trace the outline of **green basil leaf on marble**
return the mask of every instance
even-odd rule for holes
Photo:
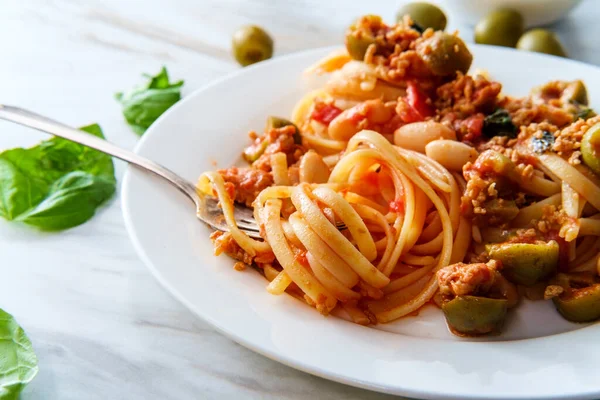
[[[127,92],[122,92],[115,95],[116,99],[122,104],[124,117],[134,132],[141,136],[153,122],[169,108],[181,99],[181,87],[184,81],[170,82],[168,72],[164,66],[157,75],[153,76],[144,74],[148,81],[142,85],[135,87]]]
[[[16,148],[0,153],[0,215],[6,219],[23,222],[43,230],[60,230],[70,228],[84,223],[94,215],[97,208],[115,193],[116,185],[113,162],[110,156],[84,146],[56,137],[29,148]],[[104,137],[100,127],[95,124],[80,129],[99,137]]]
[[[38,371],[38,361],[33,349],[31,342],[23,330],[11,315],[0,309],[0,399],[7,400],[16,400],[24,387],[33,380]]]

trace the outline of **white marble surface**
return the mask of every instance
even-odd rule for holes
[[[231,398],[290,399],[385,399],[390,397],[333,383],[280,365],[235,344],[192,315],[161,288],[138,259],[124,229],[119,195],[92,220],[83,226],[57,234],[45,234],[0,220],[0,306],[15,315],[29,334],[39,358],[40,374],[25,391],[22,399],[224,399]],[[252,22],[266,27],[276,39],[276,55],[339,42],[344,28],[356,15],[377,12],[392,20],[399,1],[364,2],[335,0],[0,0],[0,102],[25,107],[75,126],[100,122],[109,140],[130,149],[138,139],[125,124],[112,94],[137,82],[140,72],[157,72],[161,65],[167,65],[173,77],[186,79],[184,95],[215,78],[237,69],[228,53],[231,33],[239,25]],[[599,11],[597,1],[587,0],[565,21],[554,26],[574,59],[600,64],[597,39]],[[32,144],[44,136],[6,123],[0,123],[0,149]],[[450,29],[459,28],[468,39],[473,32],[450,13]],[[124,163],[116,162],[118,177],[122,178]],[[451,0],[444,1],[451,12]]]

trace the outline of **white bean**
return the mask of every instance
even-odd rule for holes
[[[325,183],[329,180],[330,171],[328,166],[316,152],[311,150],[302,157],[299,168],[299,174],[300,182],[313,183]]]
[[[329,126],[328,131],[329,136],[335,140],[348,141],[354,135],[371,123],[374,124],[381,124],[386,122],[393,117],[393,110],[390,106],[383,103],[381,99],[375,99],[366,101],[344,111],[332,120]]]
[[[456,140],[456,136],[455,131],[440,123],[432,121],[426,121],[424,122],[416,122],[405,125],[397,129],[394,133],[394,144],[403,148],[416,151],[423,153],[425,152],[425,147],[430,141],[441,139],[447,139]]]
[[[468,162],[474,162],[478,156],[478,152],[472,147],[464,143],[452,140],[434,140],[427,144],[425,148],[425,154],[432,159],[436,161],[446,168],[453,171],[462,171],[463,166]]]

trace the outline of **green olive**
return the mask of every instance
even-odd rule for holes
[[[272,129],[274,129],[281,128],[286,126],[293,125],[295,126],[292,122],[284,118],[279,117],[275,116],[268,116],[265,131],[267,132]]]
[[[552,299],[557,309],[564,318],[570,321],[579,323],[590,322],[600,319],[600,283],[598,283],[598,279],[588,274],[561,274],[556,279],[566,290],[560,295]]]
[[[552,32],[548,30],[537,28],[539,29],[534,29],[527,32],[521,36],[516,45],[516,49],[523,50],[544,53],[564,57],[566,57],[566,53],[561,43],[556,35]]]
[[[271,58],[273,53],[273,41],[269,34],[259,27],[254,25],[248,25],[240,28],[234,33],[232,41],[232,48],[233,54],[238,63],[245,66]]]
[[[351,57],[356,60],[362,61],[368,48],[371,44],[375,43],[375,39],[371,37],[363,35],[362,32],[347,33],[345,42],[347,50]]]
[[[480,21],[475,28],[475,43],[511,47],[515,47],[524,30],[524,20],[520,13],[514,10],[508,9],[500,9],[490,13]]]
[[[431,28],[436,31],[438,30],[443,31],[446,26],[447,20],[446,16],[442,10],[436,6],[427,2],[413,2],[405,5],[397,12],[397,20],[399,23],[404,15],[409,15],[412,20],[422,28],[426,29]]]
[[[561,99],[565,101],[575,102],[582,105],[588,105],[588,98],[587,89],[584,83],[580,80],[575,80],[567,83],[562,95]]]
[[[269,144],[268,140],[261,140],[260,142],[254,143],[243,150],[242,156],[248,163],[252,163],[256,161],[265,151]]]
[[[490,258],[501,261],[503,266],[501,272],[507,279],[514,283],[526,286],[532,286],[554,274],[557,270],[559,255],[559,247],[556,241],[549,242],[525,243],[512,243],[494,244],[486,246]]]
[[[442,309],[446,318],[448,325],[453,332],[466,335],[479,335],[488,333],[499,330],[503,323],[507,312],[507,299],[497,299],[475,296],[459,296],[447,302],[442,305]]]
[[[460,38],[454,35],[438,31],[431,36],[420,43],[416,48],[417,53],[434,75],[441,76],[449,76],[453,75],[458,71],[465,73],[469,70],[473,58],[465,44]]]
[[[515,201],[511,200],[501,199],[494,199],[484,203],[484,208],[486,211],[486,219],[491,220],[489,219],[493,217],[499,220],[506,222],[513,220],[519,213],[519,209]]]
[[[376,43],[376,38],[372,32],[384,24],[380,16],[374,15],[367,15],[358,19],[354,24],[350,26],[346,33],[345,40],[346,49],[352,58],[359,61],[363,61],[366,51],[370,45]]]
[[[516,164],[504,155],[494,150],[487,150],[480,154],[476,162],[480,165],[480,168],[486,171],[493,172],[499,176],[506,177],[513,181],[520,182],[520,175],[516,169]]]
[[[588,106],[588,101],[587,88],[581,80],[577,80],[573,81],[551,81],[542,85],[534,87],[530,92],[531,96],[544,102],[558,99],[565,104],[574,104]]]
[[[600,123],[598,123],[589,128],[585,133],[581,141],[581,151],[583,162],[594,172],[600,175]]]
[[[574,115],[574,119],[576,120],[581,119],[586,120],[590,118],[594,117],[597,115],[594,111],[594,110],[588,107],[584,106],[580,106],[577,110]]]
[[[302,139],[298,128],[295,124],[288,120],[280,117],[272,116],[268,116],[266,125],[265,132],[269,132],[271,129],[275,129],[280,128],[291,125],[295,128],[295,132],[293,136],[295,144],[302,144]]]

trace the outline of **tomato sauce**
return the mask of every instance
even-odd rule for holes
[[[332,120],[336,118],[338,115],[342,113],[342,110],[335,106],[331,104],[322,103],[320,102],[316,102],[314,108],[310,118],[323,124],[329,126]]]
[[[396,199],[391,201],[389,204],[390,211],[398,213],[404,213],[405,207],[404,203],[404,199],[399,198],[401,199]]]

